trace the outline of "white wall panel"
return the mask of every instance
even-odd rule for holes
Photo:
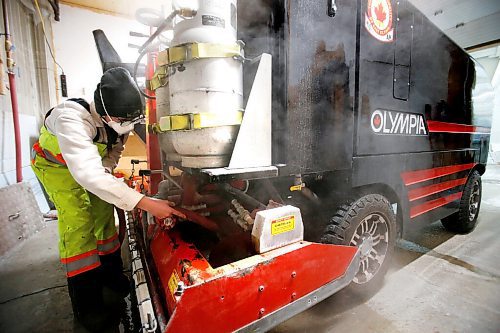
[[[149,28],[131,19],[100,13],[78,7],[73,7],[66,5],[61,5],[61,21],[53,23],[55,45],[57,57],[67,76],[68,93],[70,97],[83,97],[91,99],[102,74],[102,69],[92,33],[96,29],[103,30],[112,44],[125,62],[135,62],[138,55],[137,49],[128,48],[128,43],[141,44],[146,40],[129,37],[129,31],[149,32]]]

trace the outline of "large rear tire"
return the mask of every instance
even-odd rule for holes
[[[481,177],[478,171],[473,171],[464,187],[459,206],[459,211],[441,220],[444,227],[451,232],[462,234],[467,234],[474,230],[477,225],[482,193],[482,186]]]
[[[380,289],[389,266],[394,249],[396,234],[396,217],[389,202],[384,196],[377,194],[369,194],[340,206],[331,218],[321,239],[323,243],[342,245],[356,246],[360,249],[361,255],[360,267],[355,277],[348,288],[351,293],[363,296],[371,295]]]

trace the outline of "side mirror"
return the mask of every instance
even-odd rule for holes
[[[328,5],[327,12],[328,16],[333,17],[335,17],[337,10],[336,0],[328,0]]]

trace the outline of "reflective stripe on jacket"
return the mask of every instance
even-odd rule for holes
[[[33,162],[35,154],[36,154],[50,162],[60,165],[66,166],[66,162],[61,152],[56,136],[52,134],[43,126],[41,129],[39,141],[34,144],[32,148],[32,160]],[[107,151],[107,145],[102,143],[98,143],[94,142],[98,149],[100,157],[105,158]]]

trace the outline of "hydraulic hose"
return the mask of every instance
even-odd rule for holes
[[[228,184],[222,184],[222,189],[233,196],[237,197],[239,201],[243,202],[247,204],[253,208],[264,209],[267,207],[262,203],[256,199],[241,191],[235,188]]]

